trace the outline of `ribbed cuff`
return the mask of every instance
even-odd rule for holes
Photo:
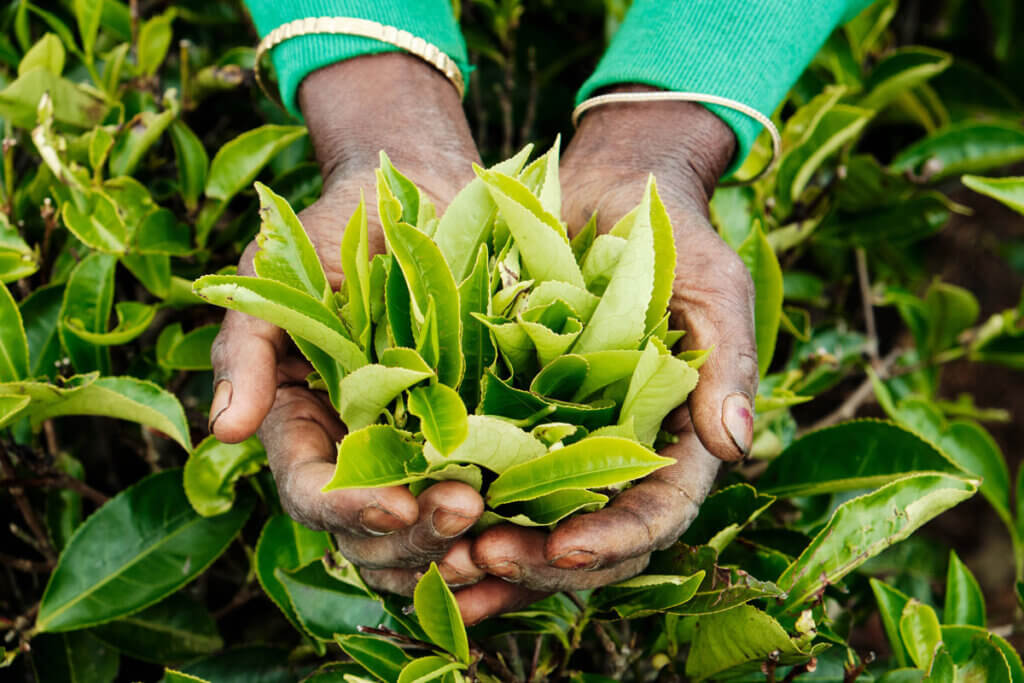
[[[577,104],[602,88],[620,83],[639,83],[670,90],[718,95],[745,103],[769,117],[833,30],[841,22],[872,2],[867,0],[636,0],[597,68],[577,94]],[[762,127],[754,119],[725,107],[706,105],[732,128],[737,138],[737,152],[726,174],[731,174],[742,164]]]
[[[469,68],[465,44],[448,0],[245,0],[260,37],[281,25],[296,19],[325,16],[362,18],[403,29],[433,44],[457,63],[468,84]],[[273,48],[272,57],[278,79],[281,98],[288,111],[301,118],[296,102],[296,93],[303,78],[315,70],[342,60],[362,55],[400,51],[398,47],[364,37],[340,35],[308,35],[290,39]]]

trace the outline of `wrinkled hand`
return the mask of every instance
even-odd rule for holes
[[[483,511],[483,499],[469,486],[456,482],[437,483],[415,499],[405,487],[321,492],[333,473],[337,446],[346,431],[324,394],[306,389],[305,377],[312,370],[279,328],[259,319],[229,310],[212,350],[216,392],[211,411],[211,431],[223,442],[239,442],[259,430],[285,511],[307,527],[334,532],[340,551],[363,570],[364,579],[374,588],[409,594],[419,573],[435,560],[447,582],[454,586],[473,584],[485,575],[469,558],[470,541],[462,537]],[[363,191],[367,199],[371,254],[384,251],[384,240],[377,215],[374,169],[378,166],[378,151],[383,148],[400,170],[407,174],[434,200],[440,213],[460,188],[473,177],[471,163],[479,159],[456,94],[443,76],[417,58],[394,54],[354,58],[308,75],[298,94],[325,182],[322,198],[299,215],[335,290],[341,285],[340,244],[343,230]],[[252,259],[257,249],[255,241],[245,249],[239,267],[240,274],[253,275]]]
[[[477,564],[509,583],[499,598],[461,606],[472,622],[514,608],[546,592],[595,588],[636,575],[646,567],[651,552],[671,545],[693,521],[717,473],[720,460],[737,461],[749,451],[753,426],[752,400],[759,380],[753,322],[754,289],[747,270],[735,253],[718,236],[708,221],[708,200],[716,182],[728,164],[735,144],[733,134],[720,119],[698,105],[683,103],[612,104],[589,111],[567,151],[561,169],[564,216],[571,230],[579,230],[596,210],[599,232],[606,232],[640,201],[650,172],[656,176],[658,190],[673,223],[677,255],[676,276],[671,306],[673,327],[688,330],[681,343],[688,349],[715,348],[701,369],[699,383],[686,404],[668,417],[664,426],[679,438],[660,453],[677,461],[618,495],[604,510],[571,518],[549,534],[505,524],[490,529],[474,542],[471,555]],[[482,592],[488,581],[462,592],[462,596]]]

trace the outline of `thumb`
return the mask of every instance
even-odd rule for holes
[[[728,461],[740,460],[749,453],[753,438],[754,401],[759,377],[754,321],[754,287],[747,268],[736,254],[710,229],[691,240],[685,255],[680,257],[673,299],[674,313],[682,318],[687,333],[682,340],[686,349],[713,349],[701,369],[697,386],[689,398],[689,409],[695,431],[705,448],[720,459]]]
[[[285,334],[281,329],[265,321],[230,309],[226,313],[220,331],[212,344],[211,357],[214,373],[214,395],[210,411],[209,430],[223,443],[237,443],[254,434],[271,408],[276,395],[278,362],[285,346]],[[239,270],[240,274],[252,275],[252,254],[255,250],[255,243],[251,243],[243,255]]]

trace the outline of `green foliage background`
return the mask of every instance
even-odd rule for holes
[[[933,277],[926,260],[936,233],[968,208],[948,198],[964,185],[1024,213],[1024,178],[1004,177],[1023,157],[1024,46],[1014,40],[1024,19],[1011,1],[875,4],[832,36],[776,115],[786,142],[778,170],[753,186],[720,188],[712,202],[713,223],[748,264],[757,285],[758,341],[763,367],[753,460],[729,470],[679,544],[654,559],[647,579],[578,596],[555,596],[520,614],[462,631],[442,582],[430,572],[418,591],[414,617],[394,598],[377,601],[332,549],[330,539],[283,516],[258,441],[229,447],[204,437],[211,382],[208,352],[221,313],[191,295],[191,281],[207,273],[228,273],[258,226],[254,180],[260,179],[299,210],[316,199],[321,185],[305,131],[252,88],[253,33],[236,3],[89,1],[37,4],[18,0],[0,9],[0,117],[4,130],[0,205],[0,471],[7,522],[0,548],[5,675],[14,680],[157,680],[168,666],[211,681],[343,680],[375,674],[382,680],[473,677],[484,679],[666,680],[720,678],[824,680],[961,680],[1024,680],[1020,659],[1009,644],[1021,615],[1000,605],[1001,622],[990,622],[993,600],[1022,592],[1024,514],[1021,485],[986,426],[1012,416],[944,392],[944,367],[965,362],[1024,369],[1024,303],[987,317],[973,292]],[[498,161],[532,139],[543,146],[567,131],[572,97],[626,9],[624,1],[571,3],[469,0],[457,5],[478,70],[466,102],[486,162]],[[982,588],[955,552],[916,528],[978,491],[1012,553],[1016,585]],[[390,637],[356,634],[356,626],[382,623]],[[404,652],[411,639],[434,644],[435,652]],[[763,162],[768,140],[760,141],[746,171]],[[853,421],[859,409],[885,419]]]

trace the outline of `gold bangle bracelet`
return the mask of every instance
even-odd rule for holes
[[[638,92],[612,93],[595,96],[580,103],[572,113],[571,119],[574,127],[578,125],[581,115],[591,108],[612,103],[630,103],[660,101],[683,101],[717,105],[737,111],[752,118],[764,127],[770,134],[772,156],[761,170],[751,178],[741,181],[732,181],[724,184],[748,184],[757,181],[769,172],[778,162],[782,153],[782,144],[781,135],[771,119],[752,107],[741,102],[720,96],[693,92],[659,91],[655,92]]]
[[[292,38],[306,35],[327,34],[360,36],[389,44],[422,59],[434,67],[449,79],[462,99],[465,87],[461,71],[455,61],[434,45],[404,30],[365,19],[348,17],[318,17],[294,20],[275,28],[262,39],[256,49],[254,72],[257,83],[266,96],[281,106],[280,98],[271,94],[263,81],[261,65],[264,56],[274,47]]]

